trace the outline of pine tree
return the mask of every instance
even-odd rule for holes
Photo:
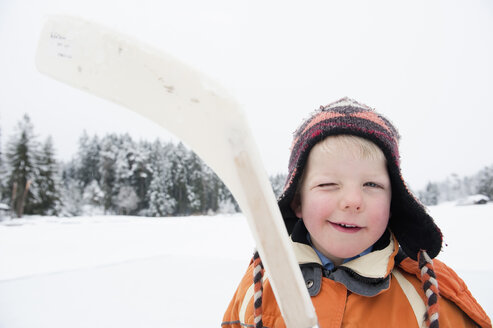
[[[6,193],[7,187],[6,183],[7,179],[7,174],[5,165],[4,156],[2,149],[1,134],[1,128],[0,131],[0,203],[6,200]]]
[[[116,162],[118,150],[118,140],[117,135],[111,134],[106,136],[102,139],[99,163],[100,185],[103,195],[103,205],[105,212],[111,212],[117,209],[113,202],[117,194],[119,189],[117,185],[116,172]]]
[[[39,154],[37,160],[38,172],[35,183],[38,189],[38,196],[36,201],[33,205],[33,213],[49,215],[54,215],[59,212],[61,204],[59,171],[58,164],[55,159],[55,152],[53,146],[52,138],[48,137],[45,142],[40,153]]]
[[[11,207],[19,218],[24,214],[33,214],[33,205],[39,201],[37,187],[35,183],[39,173],[39,169],[36,165],[36,160],[38,156],[38,145],[35,139],[33,130],[33,126],[27,113],[18,124],[17,129],[13,137],[9,140],[7,154],[8,170],[7,174],[8,178],[8,191],[10,195]]]
[[[287,176],[288,175],[279,173],[279,174],[274,175],[269,177],[270,182],[275,196],[278,197],[280,196],[283,190],[285,181],[286,181]]]
[[[4,156],[2,149],[1,136],[1,128],[0,131],[0,221],[4,215],[4,211],[8,211],[9,207],[7,204],[8,203],[7,194],[6,189],[7,191],[7,184],[6,186],[7,178],[7,174],[5,165]]]
[[[151,176],[151,180],[146,196],[149,206],[146,214],[150,216],[159,217],[173,215],[177,212],[176,209],[177,201],[172,197],[173,187],[173,181],[172,162],[174,146],[170,143],[164,146],[157,140],[151,146],[152,150],[149,159]]]
[[[132,175],[130,178],[130,184],[134,189],[139,199],[139,202],[136,210],[139,212],[146,209],[149,205],[147,195],[147,190],[150,186],[152,175],[152,167],[150,161],[151,151],[151,144],[147,142],[140,142],[137,147],[133,159],[133,166]]]
[[[172,185],[171,196],[176,202],[175,215],[189,215],[190,213],[189,200],[190,196],[188,192],[188,182],[187,169],[184,160],[187,155],[187,150],[183,144],[179,143],[174,149],[174,151],[169,153],[171,163],[172,181]]]
[[[76,216],[84,214],[83,210],[84,202],[81,191],[81,186],[79,181],[70,177],[65,176],[62,187],[61,192],[62,197],[61,198],[62,207],[60,211],[59,215],[64,216]]]
[[[139,199],[134,189],[130,186],[122,186],[119,190],[117,197],[117,205],[119,209],[120,214],[128,215],[129,214],[136,209],[138,205]]]
[[[477,187],[477,193],[482,194],[489,197],[491,199],[493,199],[493,165],[490,165],[492,166],[486,167],[478,173],[478,177],[479,179]]]
[[[461,187],[462,189],[462,197],[466,197],[466,196],[475,194],[477,189],[477,181],[474,176],[467,177],[467,176],[462,179]]]
[[[84,206],[87,206],[95,208],[96,210],[102,206],[104,202],[104,194],[101,189],[98,182],[96,180],[92,180],[84,189],[82,195],[82,199]]]
[[[79,145],[78,152],[76,156],[77,167],[77,171],[76,175],[78,180],[82,183],[82,188],[84,188],[93,181],[99,182],[101,178],[100,167],[100,154],[101,148],[99,139],[96,135],[91,138],[90,139],[85,130],[79,139]]]
[[[419,198],[423,204],[428,206],[437,205],[438,203],[439,196],[439,192],[438,187],[436,183],[429,182],[426,187],[425,189],[426,190],[419,193]]]
[[[116,137],[116,147],[114,148],[115,154],[115,161],[114,165],[115,169],[115,177],[117,182],[118,190],[120,186],[126,186],[130,184],[132,175],[134,174],[135,165],[134,167],[136,150],[134,142],[128,134],[127,134]]]
[[[149,207],[147,213],[149,216],[158,217],[170,216],[176,213],[176,200],[171,197],[169,190],[167,175],[164,168],[158,168],[154,171],[152,180],[148,190]]]
[[[188,206],[187,212],[193,214],[199,214],[206,213],[207,211],[206,191],[205,180],[206,179],[204,169],[205,165],[195,153],[189,150],[183,159],[185,166],[185,172],[187,177],[186,181],[187,199]]]
[[[202,195],[203,208],[201,213],[206,214],[217,213],[219,209],[219,191],[221,186],[220,181],[216,174],[203,162],[201,160],[202,170],[202,179],[201,181],[202,185],[202,189],[203,197]]]

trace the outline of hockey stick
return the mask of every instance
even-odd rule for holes
[[[124,106],[157,123],[173,133],[190,147],[210,166],[229,188],[246,216],[251,230],[287,327],[304,328],[317,326],[316,315],[305,285],[265,171],[260,164],[258,152],[242,112],[234,100],[210,79],[172,57],[101,26],[77,18],[60,16],[50,18],[44,26],[37,49],[36,64],[40,71],[58,80]]]

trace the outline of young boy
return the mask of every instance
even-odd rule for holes
[[[289,173],[284,190],[278,202],[321,327],[476,327],[491,327],[491,321],[472,296],[463,282],[451,269],[438,260],[432,261],[440,251],[442,243],[441,232],[432,219],[407,188],[400,172],[398,146],[399,134],[389,121],[368,107],[350,99],[344,98],[317,111],[299,127],[294,136],[289,165]],[[254,295],[254,266],[260,263],[256,253],[223,318],[222,328],[259,327],[286,327],[267,278],[263,282],[263,293]],[[259,280],[258,273],[255,278],[257,285]]]

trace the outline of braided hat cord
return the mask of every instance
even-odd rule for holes
[[[254,287],[254,318],[255,328],[263,328],[262,315],[262,304],[263,282],[264,268],[257,250],[255,250],[253,257],[254,271],[253,269]]]
[[[434,328],[439,328],[439,323],[438,319],[439,317],[438,298],[439,292],[438,287],[438,283],[436,277],[433,267],[433,262],[425,250],[421,250],[418,254],[418,260],[419,268],[421,272],[422,283],[425,294],[427,299],[426,306],[427,311],[425,315],[425,319],[427,327]]]

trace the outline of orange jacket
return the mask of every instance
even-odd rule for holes
[[[416,262],[407,257],[397,266],[395,262],[399,249],[396,238],[391,236],[389,246],[343,264],[331,272],[325,272],[317,255],[309,245],[293,241],[293,246],[318,317],[320,328],[340,327],[424,327],[425,296],[421,286],[420,273]],[[491,321],[473,297],[462,280],[453,271],[440,261],[435,259],[434,268],[440,289],[439,306],[439,327],[491,327]],[[233,328],[254,327],[253,304],[253,265],[251,262],[224,316],[222,328]],[[263,294],[263,327],[275,328],[286,327],[276,302],[268,277],[264,277]]]

